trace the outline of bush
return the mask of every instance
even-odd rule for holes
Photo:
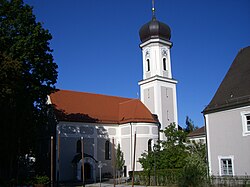
[[[49,184],[50,180],[49,177],[45,176],[47,175],[41,176],[37,175],[34,179],[33,184]]]
[[[179,169],[164,169],[162,170],[156,170],[156,176],[154,176],[154,172],[152,169],[150,172],[140,171],[135,171],[135,173],[134,180],[135,184],[146,185],[151,185],[164,186],[177,184],[180,174],[181,170]],[[131,179],[132,177],[132,172],[129,172],[130,176]]]
[[[206,165],[200,156],[196,154],[193,154],[186,158],[186,164],[183,168],[180,175],[178,182],[179,186],[182,187],[196,187],[205,186],[207,183],[208,182],[207,177],[207,167]]]

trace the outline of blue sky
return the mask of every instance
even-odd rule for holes
[[[44,28],[48,29],[53,36],[50,46],[54,50],[53,54],[55,61],[59,66],[58,88],[133,98],[137,98],[139,91],[138,81],[142,79],[142,60],[141,51],[139,47],[140,41],[138,32],[141,26],[151,20],[151,0],[28,0],[24,1],[34,7],[34,12],[38,21],[43,23]],[[155,0],[156,17],[160,21],[169,25],[171,29],[173,46],[171,50],[173,77],[178,80],[177,89],[178,115],[180,125],[185,127],[185,119],[188,115],[197,126],[202,126],[204,122],[201,112],[210,101],[238,52],[242,48],[250,45],[250,0]]]

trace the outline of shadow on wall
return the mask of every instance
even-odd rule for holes
[[[54,107],[54,112],[57,118],[57,120],[61,121],[78,122],[95,123],[97,123],[99,120],[95,118],[90,117],[88,114],[74,113],[67,114],[69,113],[67,113],[63,110],[59,110]]]

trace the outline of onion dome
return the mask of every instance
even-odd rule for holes
[[[151,21],[147,23],[142,26],[139,32],[141,42],[144,42],[150,39],[159,38],[164,40],[169,41],[171,37],[171,30],[169,26],[157,20],[155,16],[153,16]]]

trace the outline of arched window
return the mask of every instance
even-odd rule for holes
[[[147,59],[147,71],[150,71],[150,61],[151,60]]]
[[[152,139],[149,139],[148,142],[148,152],[151,152],[152,150]]]
[[[166,70],[166,58],[163,58],[163,70],[167,71]]]
[[[107,140],[105,143],[105,158],[106,160],[110,160],[110,142]]]
[[[77,153],[81,153],[81,140],[78,140],[77,143],[77,147],[76,151]]]

